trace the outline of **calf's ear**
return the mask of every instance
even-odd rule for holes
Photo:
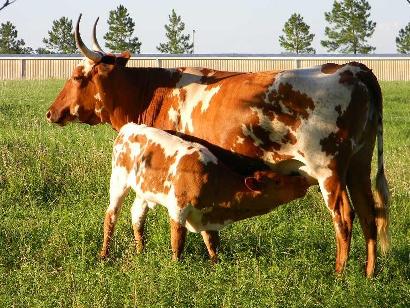
[[[262,188],[262,182],[255,177],[247,177],[244,179],[244,183],[246,187],[250,190],[254,192],[261,192]]]

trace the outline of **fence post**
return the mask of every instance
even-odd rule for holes
[[[299,69],[301,66],[301,60],[296,58],[295,60],[294,58],[294,67],[295,69]]]
[[[21,79],[26,79],[26,59],[22,59],[21,62]]]
[[[162,59],[157,58],[157,66],[158,68],[162,68]]]

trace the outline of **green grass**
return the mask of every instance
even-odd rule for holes
[[[281,207],[270,214],[231,225],[221,232],[222,245],[220,254],[221,262],[215,266],[210,265],[200,235],[189,233],[182,263],[170,261],[170,252],[168,219],[163,207],[150,212],[147,223],[148,249],[141,255],[135,254],[129,211],[131,197],[126,200],[113,242],[111,259],[105,262],[98,260],[97,255],[101,245],[103,216],[108,203],[108,189],[112,143],[115,133],[109,126],[90,126],[75,124],[62,128],[46,123],[44,114],[62,86],[63,81],[9,81],[0,84],[0,307],[57,307],[61,306],[90,307],[112,307],[125,306],[148,307],[243,307],[291,306],[410,307],[410,172],[410,83],[398,82],[382,84],[384,95],[385,153],[386,167],[392,194],[391,214],[392,252],[386,257],[378,257],[377,277],[369,280],[362,275],[365,258],[364,240],[357,219],[354,226],[352,249],[346,272],[339,278],[334,274],[335,244],[331,219],[316,188],[312,188],[305,198]]]

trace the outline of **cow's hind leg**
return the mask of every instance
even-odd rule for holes
[[[353,225],[354,213],[351,207],[349,199],[344,182],[340,180],[340,178],[336,176],[332,176],[324,181],[319,181],[322,193],[328,208],[330,210],[333,220],[336,237],[336,273],[342,273],[345,267],[350,249],[352,230]]]
[[[137,196],[135,199],[133,204],[131,208],[131,213],[132,223],[135,240],[137,253],[141,253],[143,250],[145,245],[144,232],[144,226],[149,207],[146,201],[142,199]]]
[[[365,237],[367,254],[365,270],[366,276],[370,277],[373,276],[376,262],[376,246],[377,238],[376,215],[374,198],[372,192],[370,175],[371,177],[371,160],[372,150],[366,150],[365,148],[354,156],[349,167],[347,178],[347,182],[349,191],[355,210],[358,215],[361,226]]]
[[[114,230],[115,225],[119,215],[122,205],[124,199],[130,188],[125,184],[126,178],[117,173],[114,169],[111,177],[110,188],[110,204],[106,212],[104,223],[104,235],[102,248],[100,253],[100,257],[104,258],[108,256],[110,243]]]
[[[217,253],[219,247],[220,241],[218,231],[202,231],[201,234],[208,251],[208,253],[213,264],[218,262],[218,258]]]

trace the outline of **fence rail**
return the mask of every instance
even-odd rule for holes
[[[168,68],[186,66],[204,67],[227,71],[253,72],[257,71],[280,70],[309,67],[326,63],[331,62],[340,64],[352,61],[357,61],[366,65],[371,68],[380,80],[391,81],[410,81],[410,56],[369,56],[365,57],[349,56],[325,56],[293,57],[271,56],[166,56],[152,55],[154,56],[142,56],[132,57],[128,63],[129,67],[159,67]],[[79,56],[40,56],[36,57],[30,56],[0,56],[0,80],[39,79],[67,79],[70,75],[73,69],[83,58]]]

